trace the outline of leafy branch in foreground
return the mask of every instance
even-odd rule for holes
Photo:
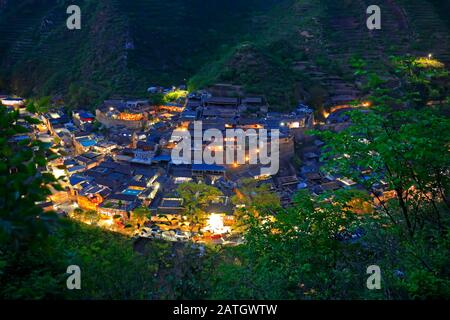
[[[58,187],[58,183],[51,174],[46,173],[41,171],[46,165],[46,149],[43,143],[32,138],[23,140],[19,142],[12,142],[14,136],[27,133],[26,129],[18,123],[19,116],[18,112],[9,112],[5,107],[0,107],[0,189],[2,195],[0,199],[0,245],[10,245],[17,250],[40,237],[45,236],[48,230],[49,222],[54,219],[54,215],[50,213],[44,213],[35,203],[45,201],[50,192],[48,186]],[[24,118],[29,124],[36,124],[36,119]]]
[[[248,299],[423,299],[450,297],[450,255],[449,249],[450,233],[449,180],[450,121],[446,115],[448,98],[443,96],[447,91],[438,84],[446,77],[439,71],[425,70],[406,61],[406,68],[396,68],[401,84],[393,89],[384,81],[366,72],[360,73],[368,76],[372,94],[368,99],[373,104],[371,109],[350,112],[351,124],[341,132],[313,131],[327,143],[321,158],[326,162],[324,172],[354,180],[356,188],[313,197],[305,193],[298,194],[292,208],[261,211],[258,217],[248,213],[246,243],[240,247],[225,249],[224,258],[213,278],[215,298]],[[379,265],[382,271],[382,290],[369,291],[366,286],[366,268],[370,265]],[[429,105],[426,101],[431,98],[430,90],[437,90],[440,95],[438,104]],[[369,207],[373,210],[360,210]],[[357,66],[365,66],[359,62]]]

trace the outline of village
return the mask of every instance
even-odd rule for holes
[[[183,86],[170,88],[152,87],[148,89],[150,99],[113,99],[103,101],[93,112],[91,108],[82,108],[68,112],[57,106],[31,113],[24,99],[5,95],[0,96],[2,104],[8,108],[19,110],[21,115],[38,119],[40,124],[27,126],[28,132],[14,136],[13,142],[33,138],[45,143],[53,154],[42,171],[52,173],[61,182],[62,190],[53,190],[47,201],[38,204],[45,210],[133,237],[158,238],[170,241],[189,241],[231,245],[237,245],[243,241],[239,210],[243,209],[260,190],[271,193],[278,204],[286,208],[292,204],[293,197],[298,190],[308,190],[313,196],[343,188],[358,188],[353,181],[321,172],[321,151],[325,143],[307,132],[312,129],[340,131],[347,126],[349,120],[345,113],[351,106],[336,106],[326,121],[315,121],[313,109],[302,103],[293,111],[288,113],[271,112],[264,96],[246,95],[231,85],[217,85],[205,90],[187,92]],[[203,130],[216,129],[224,133],[227,129],[256,130],[279,130],[279,170],[274,174],[261,174],[261,164],[247,163],[210,164],[204,163],[176,163],[172,158],[172,152],[179,142],[178,132],[192,132],[196,121],[201,121]],[[153,96],[164,97],[160,103],[152,102]],[[252,151],[248,147],[244,151],[246,161]],[[232,143],[235,150],[242,148],[237,140]],[[203,142],[202,149],[211,147],[208,143]]]

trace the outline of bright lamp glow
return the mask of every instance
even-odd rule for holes
[[[213,213],[212,212],[208,218],[207,224],[204,230],[207,231],[211,232],[215,234],[222,234],[226,233],[230,231],[230,227],[225,227],[224,225],[223,216],[219,214]]]

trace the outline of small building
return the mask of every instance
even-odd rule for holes
[[[219,107],[233,109],[237,109],[239,105],[239,100],[238,98],[228,97],[211,97],[206,99],[205,98],[204,105],[207,107]]]
[[[96,146],[97,142],[93,137],[94,136],[87,136],[77,137],[73,136],[72,143],[74,147],[77,154],[81,154],[89,151],[92,147]]]
[[[111,192],[111,190],[107,187],[98,185],[94,183],[85,183],[83,188],[77,192],[77,202],[80,207],[85,210],[90,210],[97,211],[98,207]]]
[[[89,124],[92,124],[95,120],[95,116],[91,113],[87,111],[77,111],[73,112],[72,118],[75,125],[79,127],[80,129],[84,129],[85,126]]]
[[[192,164],[192,176],[196,177],[213,176],[219,176],[217,177],[225,176],[226,169],[223,166],[211,164]]]
[[[25,102],[25,100],[21,98],[17,98],[5,97],[0,99],[2,105],[7,106],[18,108],[24,106]]]
[[[108,197],[98,208],[98,212],[103,215],[111,217],[118,215],[122,216],[126,221],[128,218],[128,213],[129,213],[138,206],[138,197],[134,195],[124,194],[120,193],[116,193]]]
[[[282,176],[275,179],[280,187],[285,187],[293,185],[298,185],[299,181],[296,175],[290,175],[288,176]]]
[[[41,117],[42,122],[44,123],[52,135],[57,136],[59,131],[62,130],[67,130],[65,126],[65,124],[69,123],[70,121],[69,117],[64,113],[60,110],[55,110],[57,111],[52,111],[47,113],[42,116]]]
[[[162,198],[160,205],[158,207],[158,212],[164,214],[181,214],[184,210],[183,203],[183,199],[181,198]]]
[[[96,109],[96,120],[108,128],[115,127],[124,127],[137,130],[143,128],[148,121],[149,107],[145,100],[135,100],[131,101],[117,100],[106,100],[103,104]]]
[[[191,165],[174,165],[170,167],[170,174],[173,180],[174,184],[179,184],[183,183],[190,182],[193,180],[192,175],[192,169]]]

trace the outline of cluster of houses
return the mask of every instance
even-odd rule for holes
[[[269,106],[263,96],[228,95],[218,96],[204,90],[192,93],[177,101],[156,106],[146,99],[133,99],[105,100],[94,112],[87,110],[74,110],[67,113],[60,108],[35,116],[41,120],[41,124],[34,127],[29,133],[47,143],[60,154],[59,158],[49,161],[47,169],[64,180],[65,191],[59,199],[76,201],[79,207],[85,210],[92,210],[107,218],[120,216],[127,221],[135,208],[147,207],[156,221],[162,216],[179,218],[183,211],[183,201],[176,191],[178,185],[184,182],[200,182],[213,185],[222,191],[223,196],[211,203],[211,212],[222,214],[227,223],[232,223],[234,209],[230,199],[244,178],[253,178],[264,184],[269,184],[271,190],[279,194],[283,205],[289,205],[295,192],[300,189],[307,189],[316,194],[353,185],[351,181],[325,175],[320,172],[320,154],[324,143],[313,136],[308,135],[306,131],[315,127],[313,110],[304,105],[299,105],[295,111],[288,113],[269,112]],[[273,175],[261,175],[261,167],[257,164],[217,164],[193,163],[175,164],[172,160],[172,150],[177,146],[176,131],[193,131],[195,121],[202,121],[202,130],[213,128],[225,132],[229,128],[246,130],[278,129],[280,133],[279,160],[279,171]],[[23,100],[0,97],[5,106],[23,107]],[[204,142],[202,148],[210,148],[209,143]]]

